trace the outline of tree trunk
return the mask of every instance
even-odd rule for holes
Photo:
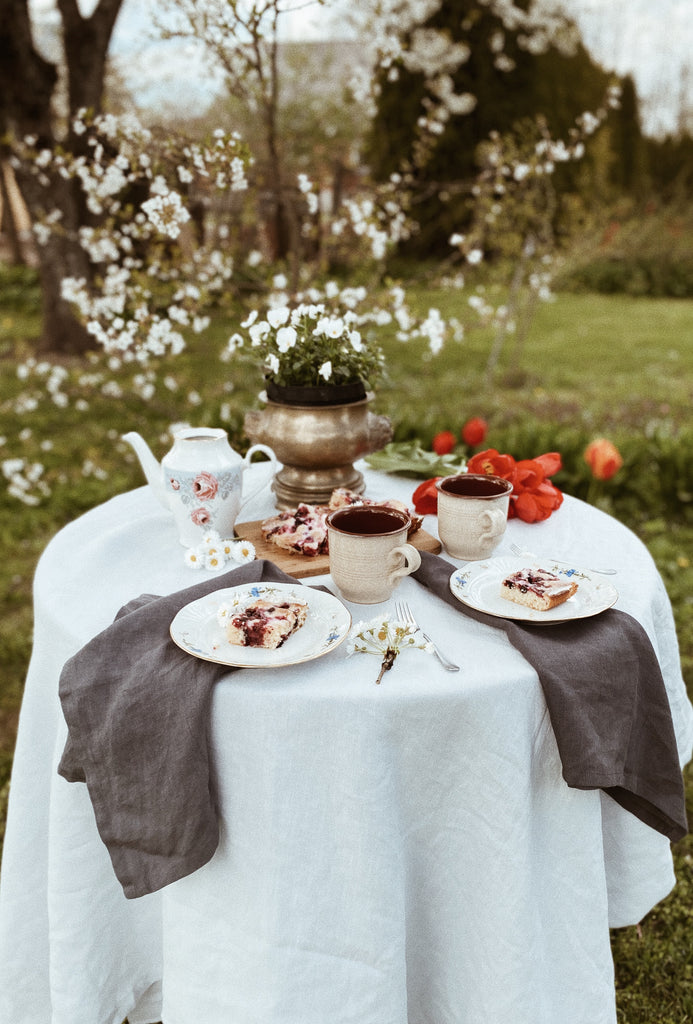
[[[33,222],[38,221],[48,212],[57,208],[61,211],[61,233],[53,235],[47,245],[38,247],[43,296],[43,324],[40,351],[79,353],[92,345],[91,338],[61,297],[61,284],[64,276],[90,277],[91,267],[76,238],[77,229],[85,222],[85,206],[77,185],[49,175],[42,184],[28,168],[17,172],[17,180]],[[27,0],[0,0],[0,130],[7,130],[20,139],[34,135],[38,149],[53,149],[56,143],[52,118],[52,101],[58,78],[56,67],[42,58],[34,48]],[[70,122],[82,106],[97,113],[101,106],[106,56],[111,36],[122,0],[100,0],[90,17],[82,18],[76,0],[57,0],[63,26],[63,37],[67,66]],[[79,152],[84,143],[69,130],[64,146]]]
[[[90,279],[92,268],[86,253],[76,239],[77,230],[80,224],[79,212],[81,201],[76,183],[54,176],[47,187],[42,186],[30,171],[18,175],[18,181],[31,215],[39,219],[45,211],[47,200],[49,209],[59,208],[62,213],[60,230],[51,234],[46,244],[37,246],[42,297],[42,332],[36,349],[41,353],[81,354],[94,347],[94,340],[74,314],[70,305],[63,300],[61,292],[63,278],[71,276]]]
[[[0,159],[0,207],[2,211],[2,216],[0,220],[0,233],[6,236],[10,257],[11,265],[21,265],[26,263],[23,252],[13,204],[7,182],[7,175],[10,167]]]

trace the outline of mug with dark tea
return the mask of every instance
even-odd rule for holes
[[[490,475],[465,473],[442,478],[435,483],[438,494],[438,531],[440,539],[447,552],[454,557],[468,561],[483,559],[489,556],[501,540],[506,528],[512,483],[500,477]]]
[[[387,506],[356,506],[336,509],[327,516],[330,573],[343,598],[353,603],[372,604],[387,601],[402,578],[419,568],[421,560],[418,550],[406,541],[411,519],[407,513]]]

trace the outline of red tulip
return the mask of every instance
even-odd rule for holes
[[[623,460],[618,450],[613,443],[606,439],[600,438],[591,442],[584,451],[584,458],[596,480],[605,481],[611,479],[623,465]]]
[[[442,479],[439,477],[435,477],[425,481],[417,487],[413,494],[412,500],[416,514],[421,515],[436,514],[438,497],[435,485],[437,480]]]
[[[448,454],[454,450],[456,443],[456,437],[450,430],[437,433],[433,439],[432,448],[435,453],[440,456]]]
[[[562,468],[561,454],[556,452],[545,453],[533,459],[516,461],[511,455],[499,453],[496,449],[489,449],[473,456],[467,463],[467,472],[498,476],[510,481],[513,485],[508,514],[508,518],[518,518],[529,523],[545,521],[563,503],[563,494],[548,478]],[[433,514],[437,512],[436,478],[424,482],[414,491],[413,502],[418,514]]]
[[[546,477],[552,476],[562,468],[562,459],[560,453],[552,452],[535,457],[532,461],[540,464]]]
[[[499,476],[514,482],[516,463],[512,456],[505,454],[500,454],[496,449],[488,449],[473,456],[467,463],[467,472],[472,473]]]
[[[464,442],[470,447],[475,447],[481,444],[484,440],[487,434],[488,426],[485,420],[479,417],[473,417],[468,420],[463,427],[461,435]]]

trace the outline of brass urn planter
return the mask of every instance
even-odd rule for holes
[[[245,415],[244,432],[253,443],[262,443],[271,447],[282,465],[272,484],[278,509],[295,508],[299,502],[326,504],[335,488],[344,487],[361,494],[365,488],[363,475],[353,465],[354,461],[382,448],[393,438],[391,422],[387,417],[374,414],[367,408],[374,396],[369,393],[364,399],[327,405],[291,404],[269,399],[263,410],[251,410]]]

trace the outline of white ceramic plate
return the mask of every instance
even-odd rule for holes
[[[463,603],[479,611],[498,617],[549,625],[597,615],[614,605],[618,598],[618,593],[615,587],[601,576],[565,562],[559,563],[550,559],[540,560],[515,556],[493,558],[469,564],[455,571],[450,579],[450,588],[455,597]],[[502,597],[500,592],[502,579],[511,573],[526,567],[539,567],[578,583],[578,591],[563,604],[544,612],[520,606]]]
[[[200,659],[231,666],[255,668],[270,668],[291,665],[321,657],[338,647],[347,636],[351,627],[351,615],[344,605],[333,595],[307,587],[282,583],[272,583],[221,589],[190,603],[178,612],[170,626],[171,638],[181,649]],[[307,604],[308,612],[304,625],[275,650],[270,650],[232,645],[226,639],[223,627],[218,620],[218,611],[222,605],[238,611],[260,598],[275,601],[297,600]]]

